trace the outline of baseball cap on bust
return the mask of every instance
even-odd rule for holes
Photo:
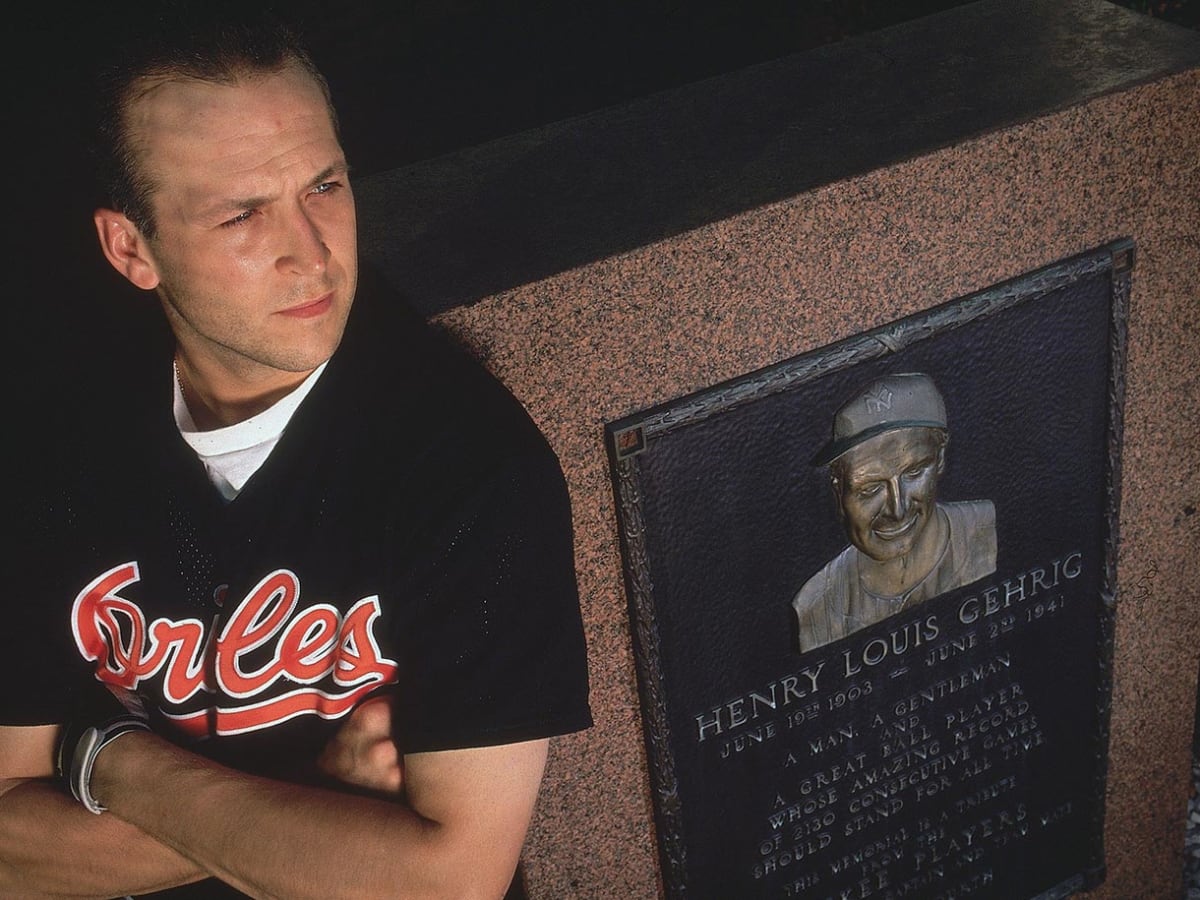
[[[826,465],[864,441],[888,431],[912,427],[947,428],[946,410],[942,396],[931,378],[922,373],[903,373],[886,376],[871,382],[838,410],[834,418],[832,438],[814,457],[811,464],[815,466]]]

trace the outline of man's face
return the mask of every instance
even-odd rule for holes
[[[937,484],[944,467],[944,443],[936,430],[927,428],[907,428],[883,433],[849,450],[839,461],[840,477],[835,486],[841,521],[852,544],[872,559],[883,562],[909,555],[934,516]]]
[[[330,357],[340,340],[355,292],[357,274],[355,210],[345,160],[321,89],[304,70],[291,65],[278,73],[252,76],[230,86],[190,80],[160,82],[134,103],[128,113],[133,137],[141,149],[138,164],[156,184],[150,200],[158,231],[147,247],[156,286],[180,349],[191,370],[238,385],[262,384],[308,372]]]

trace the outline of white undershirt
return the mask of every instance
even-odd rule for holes
[[[323,362],[297,387],[263,412],[234,425],[207,431],[198,430],[182,395],[177,368],[175,372],[173,409],[176,423],[183,438],[196,453],[203,464],[210,480],[227,502],[234,499],[250,478],[262,465],[275,447],[296,410],[327,366]]]

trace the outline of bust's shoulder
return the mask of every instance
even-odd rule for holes
[[[847,546],[820,570],[806,581],[792,601],[792,605],[798,615],[803,619],[815,615],[818,610],[823,610],[832,604],[844,607],[849,591],[849,583],[853,575],[853,554],[857,552],[853,546]]]
[[[945,512],[951,524],[952,529],[959,528],[971,531],[989,529],[994,530],[996,521],[996,515],[994,503],[989,500],[971,500],[967,501],[939,502],[938,506]]]

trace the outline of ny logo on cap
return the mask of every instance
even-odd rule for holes
[[[892,405],[893,393],[885,386],[880,386],[878,392],[872,396],[866,396],[864,400],[868,413],[877,414],[882,411],[891,409]]]

